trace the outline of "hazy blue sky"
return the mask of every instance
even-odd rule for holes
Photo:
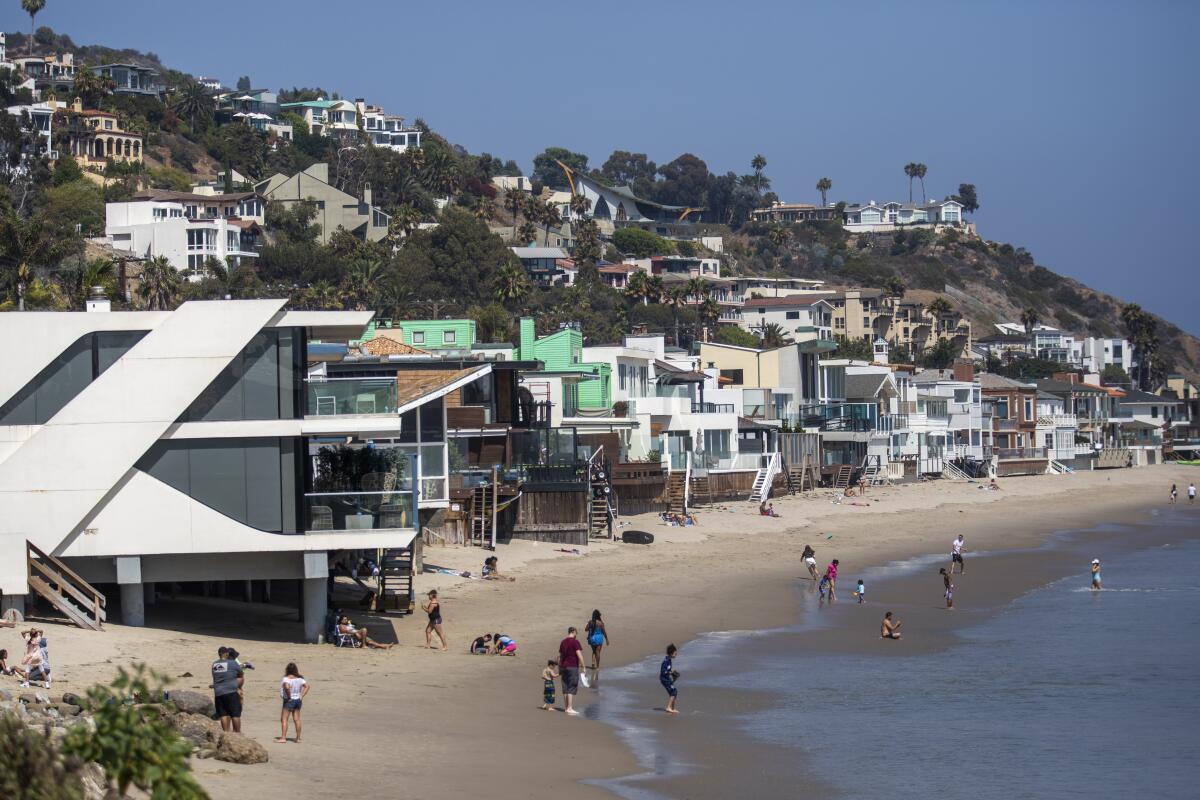
[[[1195,203],[1200,177],[1197,149],[1200,2],[978,2],[667,2],[607,3],[306,0],[187,3],[170,0],[122,0],[118,3],[50,0],[38,20],[81,41],[155,51],[169,66],[233,82],[244,73],[258,86],[318,85],[418,118],[472,151],[516,159],[527,171],[533,155],[550,144],[584,152],[598,166],[614,148],[645,152],[660,164],[690,150],[717,172],[745,172],[754,153],[764,153],[775,189],[786,201],[818,201],[814,184],[823,174],[833,179],[832,201],[906,199],[905,162],[925,162],[929,195],[942,197],[964,181],[977,184],[981,208],[976,218],[982,235],[1029,248],[1039,263],[1163,314],[1198,334]],[[4,0],[3,28],[29,28],[16,0]]]

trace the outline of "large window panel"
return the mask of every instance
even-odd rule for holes
[[[280,450],[277,439],[244,444],[246,487],[246,522],[252,527],[262,530],[282,530],[281,508],[282,496]]]
[[[420,418],[420,441],[425,442],[442,442],[445,437],[443,407],[443,398],[438,398],[422,405],[419,410]]]

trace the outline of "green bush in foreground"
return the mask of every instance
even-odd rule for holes
[[[63,761],[47,732],[26,728],[14,715],[3,713],[0,717],[0,797],[9,800],[77,800],[82,797],[82,790],[78,779]]]

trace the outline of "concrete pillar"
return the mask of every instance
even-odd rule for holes
[[[142,583],[140,557],[115,557],[117,580],[120,590],[122,618],[123,623],[128,626],[141,627],[145,626],[145,591]]]
[[[302,590],[302,614],[305,641],[309,643],[319,643],[324,632],[325,619],[328,612],[328,597],[327,590],[328,564],[326,551],[304,552],[304,576]]]

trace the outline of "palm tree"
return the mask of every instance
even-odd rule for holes
[[[485,196],[478,196],[472,210],[475,217],[485,222],[491,219],[495,213],[495,204],[493,200]]]
[[[755,174],[755,189],[760,195],[762,190],[762,174],[767,164],[766,158],[760,154],[756,154],[750,162]]]
[[[421,220],[421,214],[413,206],[405,204],[398,207],[392,214],[389,221],[387,239],[395,246],[397,242],[405,240],[419,227]]]
[[[79,271],[75,285],[73,295],[79,306],[84,306],[92,287],[102,287],[107,295],[112,290],[115,279],[115,268],[113,262],[106,258],[100,258],[85,263]]]
[[[924,178],[927,172],[927,166],[922,163],[917,163],[915,166],[914,175],[920,180],[921,186],[923,204],[927,201],[925,191]]]
[[[513,240],[517,242],[517,237],[519,216],[526,206],[525,198],[524,194],[516,190],[509,190],[505,196],[505,204],[507,208],[511,212],[513,219]]]
[[[85,107],[98,108],[101,100],[115,88],[115,82],[111,76],[95,73],[91,65],[86,64],[80,67],[74,80],[74,93],[82,102]]]
[[[832,187],[832,181],[827,177],[823,177],[816,183],[816,189],[820,192],[822,200],[822,207],[827,206],[827,193]]]
[[[558,210],[552,202],[546,201],[542,206],[540,213],[540,221],[543,225],[545,229],[545,234],[544,245],[548,247],[548,240],[551,226],[556,227],[562,224],[562,219]]]
[[[762,345],[763,349],[777,349],[785,346],[793,342],[787,334],[783,327],[778,323],[768,323],[763,326],[761,335]]]
[[[518,230],[518,242],[526,245],[534,241],[536,236],[536,227],[527,217],[527,221],[522,224]]]
[[[576,217],[581,218],[585,216],[592,206],[592,202],[584,194],[577,194],[572,195],[569,205],[570,210]]]
[[[494,279],[494,295],[497,300],[505,305],[518,303],[529,294],[530,286],[528,277],[523,267],[513,264],[508,264],[498,270]]]
[[[624,291],[625,296],[635,299],[640,299],[643,305],[648,305],[648,299],[650,295],[649,275],[645,271],[638,269],[629,275]]]
[[[671,307],[673,316],[674,334],[674,340],[675,346],[679,346],[680,339],[679,328],[679,313],[682,306],[686,304],[688,293],[686,288],[681,286],[676,286],[666,291],[665,296],[666,301]]]
[[[425,165],[421,172],[421,182],[427,190],[441,197],[448,197],[454,192],[458,185],[458,168],[446,151],[438,149],[433,151],[425,157]]]
[[[887,278],[883,283],[883,287],[889,296],[899,299],[902,299],[905,295],[907,288],[904,282],[899,276],[894,275]]]
[[[939,296],[928,304],[927,309],[930,313],[936,317],[941,317],[953,313],[953,308],[949,302],[943,297]]]
[[[28,52],[31,57],[33,53],[33,49],[35,25],[35,16],[46,6],[46,0],[21,0],[21,5],[23,9],[31,17],[31,31]]]
[[[387,261],[377,258],[361,258],[355,260],[343,279],[339,287],[343,308],[360,311],[373,309],[377,304],[385,274]]]
[[[1034,329],[1041,321],[1040,316],[1034,308],[1030,307],[1021,312],[1020,319],[1023,326],[1027,337],[1031,336]]]
[[[58,258],[61,247],[48,235],[39,219],[24,220],[11,210],[0,221],[0,262],[11,274],[11,279],[16,288],[18,311],[25,311],[26,292],[32,282],[35,268],[48,266]]]
[[[207,88],[195,81],[189,80],[176,89],[172,96],[170,105],[172,110],[179,116],[188,118],[191,131],[195,133],[195,125],[197,116],[207,119],[212,117],[215,107],[214,99]]]
[[[918,166],[915,162],[911,162],[904,166],[904,174],[908,177],[909,189],[909,203],[912,204],[912,180],[916,175]]]
[[[647,279],[647,287],[648,297],[651,301],[658,302],[664,297],[664,283],[661,275],[650,275]]]
[[[790,228],[782,225],[778,225],[771,228],[768,234],[768,239],[777,246],[785,246],[791,237],[792,233]]]
[[[180,288],[180,273],[173,267],[165,256],[158,256],[151,259],[143,265],[138,292],[150,310],[166,310],[176,301]]]
[[[698,320],[702,329],[710,328],[715,329],[721,313],[721,308],[718,302],[710,296],[707,296],[697,308]],[[703,339],[707,341],[707,337],[700,337]]]

